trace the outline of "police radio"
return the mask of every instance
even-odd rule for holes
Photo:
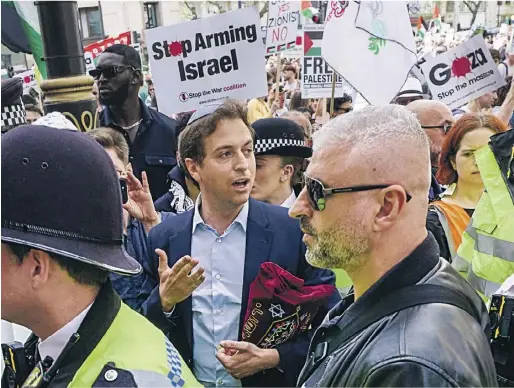
[[[32,335],[24,345],[19,342],[14,342],[1,345],[5,368],[2,378],[2,387],[15,388],[43,388],[47,387],[55,376],[61,364],[73,346],[77,343],[80,338],[79,333],[74,333],[70,338],[68,342],[55,362],[50,356],[46,356],[44,360],[40,361],[36,361],[37,344],[39,340],[36,336]]]
[[[491,305],[489,313],[492,329],[490,343],[498,377],[498,381],[500,386],[510,387],[514,386],[514,297],[506,295],[493,295],[491,301]]]

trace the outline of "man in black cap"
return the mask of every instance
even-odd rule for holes
[[[129,144],[130,152],[130,161],[135,175],[140,181],[142,171],[146,171],[152,195],[154,201],[168,191],[167,174],[176,164],[176,139],[177,125],[176,121],[153,109],[149,109],[138,96],[139,90],[143,83],[143,76],[141,68],[141,60],[137,51],[131,46],[117,44],[109,47],[99,56],[96,69],[89,71],[90,75],[97,81],[100,102],[104,107],[99,116],[99,122],[101,126],[114,128],[122,133]]]
[[[1,80],[1,132],[2,134],[18,126],[26,123],[26,114],[22,100],[23,88],[23,80],[20,78],[11,78],[6,80]]]
[[[305,158],[309,158],[312,154],[312,149],[306,145],[303,129],[294,121],[281,118],[268,118],[255,121],[252,126],[256,133],[255,137],[254,150],[256,162],[256,174],[251,194],[252,198],[275,205],[279,205],[288,208],[292,206],[296,199],[295,189],[300,193]]]
[[[1,147],[2,183],[1,269],[2,273],[2,319],[28,327],[34,332],[25,345],[25,352],[19,358],[7,358],[7,372],[14,372],[18,387],[35,375],[39,369],[50,386],[84,387],[89,386],[182,386],[196,383],[187,367],[174,348],[161,332],[145,319],[122,303],[108,279],[109,272],[133,276],[141,271],[139,263],[127,255],[122,243],[122,207],[119,180],[111,160],[101,146],[84,134],[45,126],[27,125],[3,135]]]

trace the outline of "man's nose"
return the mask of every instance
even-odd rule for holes
[[[292,206],[289,210],[289,216],[292,218],[300,218],[304,216],[309,218],[312,217],[314,211],[309,202],[308,197],[307,189],[304,187],[297,198]]]

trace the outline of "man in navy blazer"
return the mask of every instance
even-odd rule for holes
[[[148,237],[149,253],[160,249],[159,255],[153,253],[144,266],[148,275],[139,296],[144,301],[141,313],[167,334],[202,384],[206,386],[293,386],[305,361],[310,340],[315,329],[320,324],[329,308],[333,307],[341,298],[336,290],[326,306],[321,306],[310,330],[300,334],[273,349],[261,349],[250,343],[241,341],[242,326],[248,303],[250,285],[257,276],[262,263],[271,261],[305,281],[305,285],[334,284],[336,279],[331,271],[314,268],[305,261],[305,247],[298,221],[288,217],[287,209],[265,204],[249,198],[255,174],[255,159],[253,155],[253,131],[246,121],[246,111],[241,105],[232,101],[226,101],[221,105],[199,109],[192,117],[179,142],[180,160],[188,174],[200,184],[201,194],[194,209],[166,220],[152,230]]]

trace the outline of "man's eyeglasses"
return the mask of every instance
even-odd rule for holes
[[[201,108],[195,111],[190,118],[187,124],[188,125],[189,125],[200,119],[212,114],[222,105],[223,105],[221,102],[220,104],[210,105]]]
[[[312,208],[317,211],[323,211],[326,206],[326,197],[338,193],[359,192],[386,188],[392,185],[365,185],[341,188],[325,188],[323,184],[317,180],[304,175],[306,189],[308,194],[309,202]],[[407,202],[408,202],[413,198],[406,192]]]
[[[452,124],[448,124],[448,123],[443,125],[425,126],[421,125],[421,128],[426,129],[442,129],[445,134],[446,134],[451,130],[452,126]]]
[[[103,73],[104,78],[112,78],[116,76],[117,74],[121,73],[127,69],[136,70],[134,67],[130,66],[110,66],[106,67],[93,69],[89,71],[89,75],[95,79],[96,80],[98,80]]]

